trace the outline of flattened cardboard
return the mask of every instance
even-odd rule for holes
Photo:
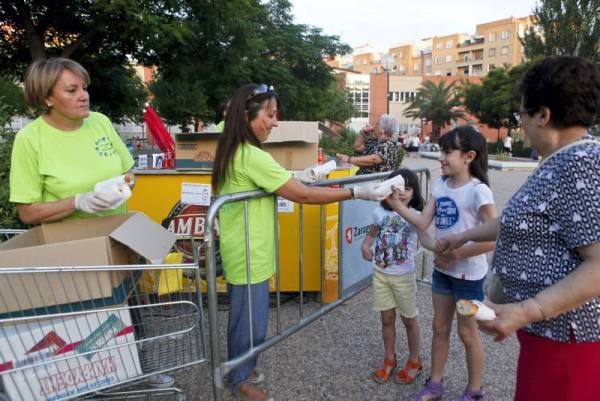
[[[83,269],[87,266],[132,264],[137,263],[140,255],[154,263],[161,262],[168,253],[175,241],[175,236],[139,212],[120,215],[43,224],[0,244],[0,268],[23,267],[77,266]],[[95,271],[97,272],[12,274],[0,274],[0,316],[10,312],[25,314],[43,314],[54,308],[66,305],[77,310],[88,308],[90,303],[113,304],[123,302],[138,277],[128,271]]]

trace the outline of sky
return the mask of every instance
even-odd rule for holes
[[[528,16],[538,1],[534,0],[400,0],[291,0],[296,23],[306,24],[322,28],[324,34],[339,36],[342,41],[353,47],[369,44],[377,51],[385,51],[392,45],[433,36],[441,36],[454,33],[474,34],[476,24],[507,18]]]

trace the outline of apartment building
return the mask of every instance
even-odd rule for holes
[[[524,49],[521,40],[528,28],[534,24],[531,16],[520,18],[510,18],[476,25],[476,35],[481,42],[478,47],[478,51],[483,51],[482,69],[484,74],[488,72],[492,69],[499,66],[513,66],[524,62]]]
[[[433,64],[432,68],[434,76],[449,76],[456,75],[457,50],[460,43],[467,39],[470,35],[462,33],[453,34],[442,36],[437,36],[432,38],[432,58]]]
[[[352,69],[357,72],[365,74],[376,73],[381,72],[383,66],[381,58],[381,54],[376,53],[369,45],[365,45],[355,48],[353,51],[353,62]]]

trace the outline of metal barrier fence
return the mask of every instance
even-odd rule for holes
[[[221,355],[221,339],[219,333],[219,323],[217,311],[217,294],[215,249],[217,244],[216,223],[218,212],[224,205],[235,202],[243,202],[246,256],[249,250],[248,213],[249,200],[275,196],[262,191],[251,191],[249,192],[230,194],[219,197],[211,205],[207,213],[205,230],[208,316],[209,324],[209,335],[213,381],[213,393],[215,401],[223,401],[225,377],[231,370],[280,342],[336,308],[366,288],[370,283],[364,284],[344,293],[340,290],[341,297],[332,303],[325,305],[322,301],[319,309],[305,317],[303,305],[304,290],[303,285],[304,272],[303,249],[303,205],[299,203],[299,245],[300,249],[299,272],[299,319],[283,331],[281,327],[281,308],[280,271],[277,236],[275,237],[276,261],[275,291],[276,327],[274,335],[267,338],[262,344],[254,346],[253,335],[251,325],[249,335],[251,347],[246,353],[232,360],[224,361]],[[379,173],[324,181],[314,185],[323,186],[344,185],[375,181],[385,179],[390,173]],[[423,195],[426,200],[430,191],[431,176],[428,169],[412,170],[419,175]],[[321,290],[324,290],[323,250],[324,228],[324,205],[320,206],[321,270]],[[421,280],[425,277],[425,261],[426,253],[420,251],[418,255],[422,259]],[[250,282],[250,267],[248,257],[246,257],[246,282]],[[273,210],[275,224],[274,231],[278,233],[277,213],[277,201]],[[250,285],[247,285],[249,304],[252,304]],[[250,323],[252,321],[251,306],[248,310]]]
[[[0,269],[0,372],[0,400],[69,399],[83,397],[114,399],[163,399],[185,400],[182,390],[173,387],[157,389],[139,388],[138,383],[155,375],[177,371],[208,362],[207,346],[205,340],[205,319],[201,296],[199,262],[190,263],[147,265],[16,267]],[[23,230],[1,230],[0,242]],[[171,271],[177,277],[175,282],[166,278]],[[187,391],[197,393],[199,389],[188,386]],[[181,375],[196,373],[191,369],[186,369]],[[193,384],[198,382],[192,376],[187,382]]]

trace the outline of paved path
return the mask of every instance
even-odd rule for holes
[[[332,312],[263,354],[258,364],[268,377],[267,385],[278,401],[327,401],[331,400],[368,401],[405,400],[419,388],[421,381],[429,375],[432,313],[430,287],[425,284],[419,284],[418,300],[422,337],[422,358],[427,366],[416,384],[405,386],[390,383],[382,385],[374,383],[370,377],[372,371],[381,361],[383,355],[379,315],[372,310],[372,294],[370,289],[365,291]],[[488,401],[511,401],[514,388],[514,373],[518,351],[518,345],[514,337],[500,344],[493,343],[490,338],[485,337],[486,365],[484,387]],[[450,353],[446,369],[446,392],[443,400],[456,400],[462,392],[466,384],[466,371],[463,348],[454,330],[452,335]],[[529,173],[521,171],[490,171],[490,181],[499,211],[505,205],[511,195],[524,181]],[[208,367],[199,368],[192,384],[198,395],[188,395],[188,399],[211,400],[212,396]],[[407,158],[402,165],[410,168],[425,167],[430,169],[434,179],[440,176],[439,162],[418,158]],[[401,361],[406,358],[406,341],[403,327],[398,320],[397,352]],[[298,304],[293,301],[284,304],[283,321],[292,321],[298,317]],[[305,313],[319,304],[310,301],[305,308]],[[178,379],[178,385],[188,387],[185,378]],[[226,315],[222,312],[219,319],[224,323]],[[226,400],[232,400],[231,396],[227,393]]]

